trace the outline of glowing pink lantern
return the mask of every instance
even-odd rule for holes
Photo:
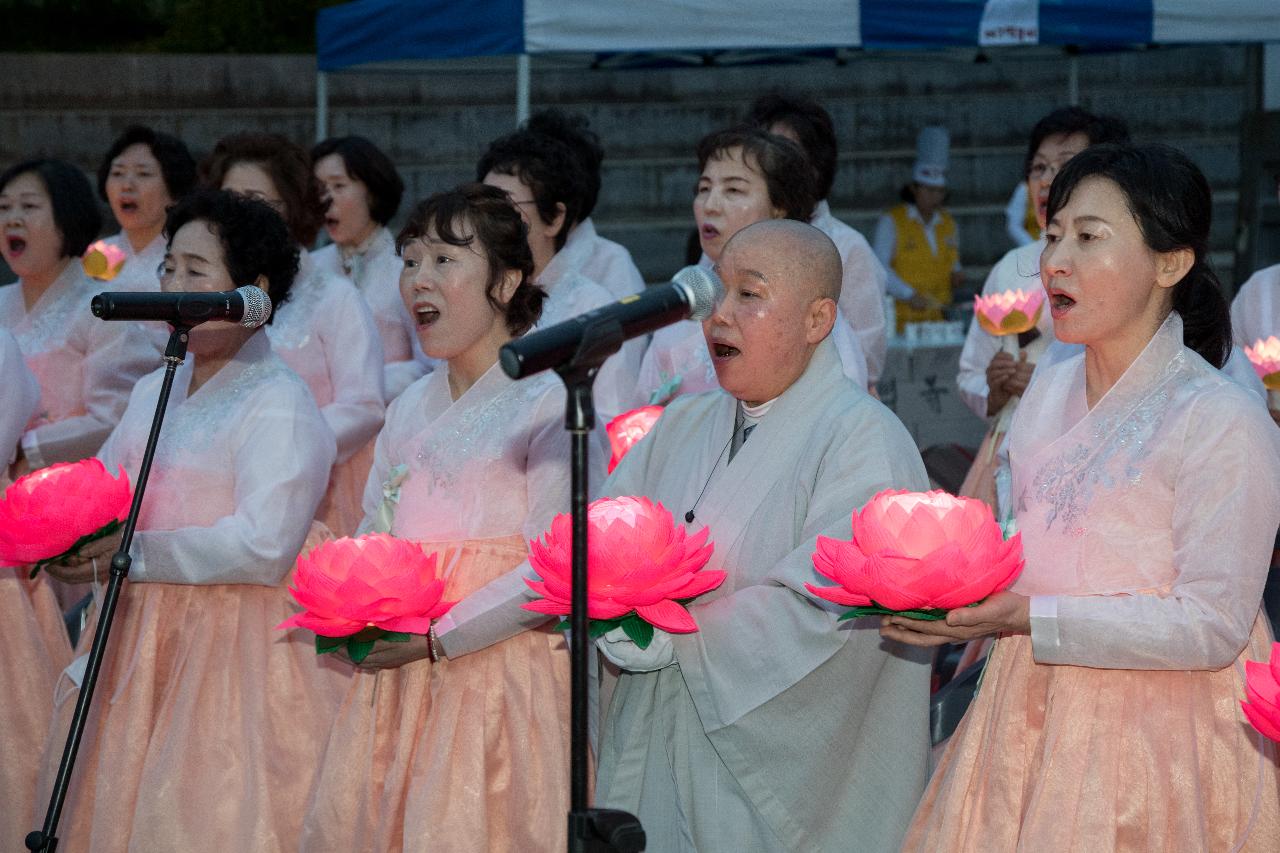
[[[83,255],[82,262],[82,268],[86,274],[98,280],[105,281],[110,281],[118,275],[127,260],[127,255],[121,248],[100,239],[91,244]]]
[[[648,646],[654,627],[673,633],[689,633],[697,630],[696,622],[682,604],[722,584],[727,572],[703,570],[714,550],[706,527],[690,537],[665,508],[642,497],[601,498],[588,506],[588,614],[592,638],[620,626],[643,648]],[[530,563],[541,579],[525,581],[541,599],[522,605],[526,610],[565,617],[571,610],[571,556],[572,528],[570,514],[557,515],[542,539],[530,542]]]
[[[612,473],[625,454],[648,433],[661,416],[664,407],[656,405],[650,405],[621,414],[614,418],[607,424],[606,429],[609,439],[612,453],[607,472]]]
[[[329,652],[345,646],[356,663],[363,659],[377,639],[405,642],[410,634],[427,634],[433,620],[445,614],[454,602],[443,602],[444,582],[437,572],[437,555],[425,553],[417,544],[381,533],[351,538],[342,538],[322,543],[297,559],[291,594],[305,610],[285,620],[277,628],[301,627],[317,633],[317,652]]]
[[[1280,643],[1274,643],[1272,649],[1269,664],[1246,661],[1246,689],[1248,700],[1241,703],[1245,715],[1256,730],[1271,740],[1280,742]]]
[[[1245,353],[1255,371],[1269,391],[1280,390],[1280,339],[1273,336],[1264,339],[1256,340],[1253,346],[1245,348]]]
[[[925,493],[889,490],[879,493],[852,517],[852,541],[819,536],[813,558],[816,572],[838,584],[830,588],[806,584],[811,593],[832,602],[853,607],[842,619],[877,613],[899,613],[921,619],[941,619],[947,610],[974,604],[1011,585],[1023,568],[1020,533],[1005,541],[988,505],[977,499],[957,497],[938,490]]]
[[[75,462],[55,464],[26,475],[10,485],[0,500],[0,565],[18,566],[34,564],[33,576],[42,566],[70,557],[86,544],[115,533],[127,516],[132,499],[132,488],[122,467],[114,478],[96,457]]]

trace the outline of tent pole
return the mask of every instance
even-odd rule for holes
[[[516,122],[519,126],[529,118],[530,110],[531,57],[526,53],[522,53],[517,56],[517,69]]]
[[[316,141],[320,142],[328,137],[328,77],[326,72],[317,71],[316,90]]]
[[[1073,54],[1069,56],[1068,77],[1068,102],[1069,106],[1078,106],[1080,97],[1079,90],[1079,59],[1077,55]]]

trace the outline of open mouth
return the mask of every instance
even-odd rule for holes
[[[122,213],[127,213],[131,214],[137,212],[139,206],[137,202],[129,200],[125,200],[120,202],[120,208]]]
[[[1053,291],[1050,295],[1049,299],[1052,312],[1056,315],[1064,312],[1068,310],[1077,303],[1074,299],[1064,293]]]
[[[16,256],[20,255],[25,251],[27,244],[24,238],[13,236],[6,237],[6,245],[11,256]]]
[[[725,344],[716,342],[712,344],[712,353],[715,359],[720,360],[724,360],[729,359],[740,354],[740,350],[732,346]]]
[[[439,310],[432,306],[426,305],[415,307],[414,314],[416,323],[419,328],[424,328],[433,325],[439,318],[440,314]]]
[[[709,224],[705,224],[700,227],[699,231],[700,235],[703,240],[714,240],[720,235],[720,231],[715,227]]]

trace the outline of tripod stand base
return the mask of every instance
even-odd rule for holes
[[[638,818],[624,811],[609,809],[588,809],[569,813],[570,849],[578,853],[639,853],[645,849],[646,837]]]

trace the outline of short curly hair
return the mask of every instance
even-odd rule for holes
[[[570,147],[578,158],[586,180],[580,206],[579,219],[585,219],[591,215],[597,203],[602,184],[601,175],[604,151],[597,134],[591,130],[586,115],[572,114],[553,108],[534,113],[524,124],[527,130],[557,139]]]
[[[140,125],[130,125],[112,144],[100,162],[97,172],[97,187],[99,196],[103,202],[108,201],[106,186],[111,170],[112,162],[128,148],[136,144],[145,145],[159,164],[162,178],[169,196],[176,201],[194,190],[197,178],[196,162],[184,142],[175,136]]]
[[[284,219],[294,240],[301,245],[308,246],[314,242],[323,223],[326,206],[323,200],[319,182],[314,176],[307,150],[280,134],[252,133],[237,133],[222,138],[200,166],[202,184],[209,189],[219,189],[231,168],[240,163],[256,164],[267,172],[285,204]]]
[[[368,138],[354,136],[330,137],[313,147],[310,154],[313,167],[320,160],[335,153],[342,159],[346,172],[350,177],[363,183],[368,191],[370,215],[373,220],[384,226],[394,217],[401,203],[404,190],[404,184],[391,159]]]
[[[771,205],[784,211],[784,217],[808,223],[819,200],[815,173],[802,148],[791,140],[748,125],[740,125],[709,134],[699,141],[696,150],[700,174],[705,171],[708,162],[726,155],[736,149],[741,151],[744,159],[749,157],[764,178]]]
[[[433,231],[444,242],[457,246],[475,246],[487,260],[490,276],[486,289],[487,300],[494,310],[503,316],[509,333],[517,337],[533,327],[540,317],[547,292],[532,282],[534,264],[527,240],[527,228],[521,216],[504,191],[482,183],[466,183],[448,191],[436,193],[415,206],[396,240],[397,252],[402,252],[407,244]],[[521,280],[509,302],[503,304],[496,295],[504,273],[514,270],[520,272]]]
[[[33,158],[16,163],[0,174],[0,191],[19,176],[29,173],[38,176],[50,198],[54,223],[62,236],[61,257],[79,257],[99,235],[102,225],[102,218],[90,184],[83,171],[71,164],[61,160],[42,158]]]
[[[830,195],[838,167],[838,149],[833,120],[825,108],[809,97],[779,93],[770,93],[757,98],[751,106],[747,120],[751,124],[767,131],[777,124],[785,125],[796,135],[802,148],[812,164],[816,175],[818,198],[823,199]]]
[[[274,316],[277,309],[286,302],[299,267],[299,251],[279,214],[267,202],[222,190],[199,190],[179,200],[168,212],[164,232],[170,248],[174,235],[185,225],[198,220],[207,223],[221,242],[228,276],[238,285],[252,284],[261,276],[266,278]]]
[[[554,246],[557,251],[563,247],[571,229],[583,219],[583,203],[589,183],[584,167],[572,148],[561,140],[528,130],[520,130],[494,140],[479,160],[475,179],[481,183],[490,172],[514,176],[530,187],[538,214],[543,222],[550,223],[557,217],[557,204],[563,204],[565,209],[564,224],[555,237]]]

